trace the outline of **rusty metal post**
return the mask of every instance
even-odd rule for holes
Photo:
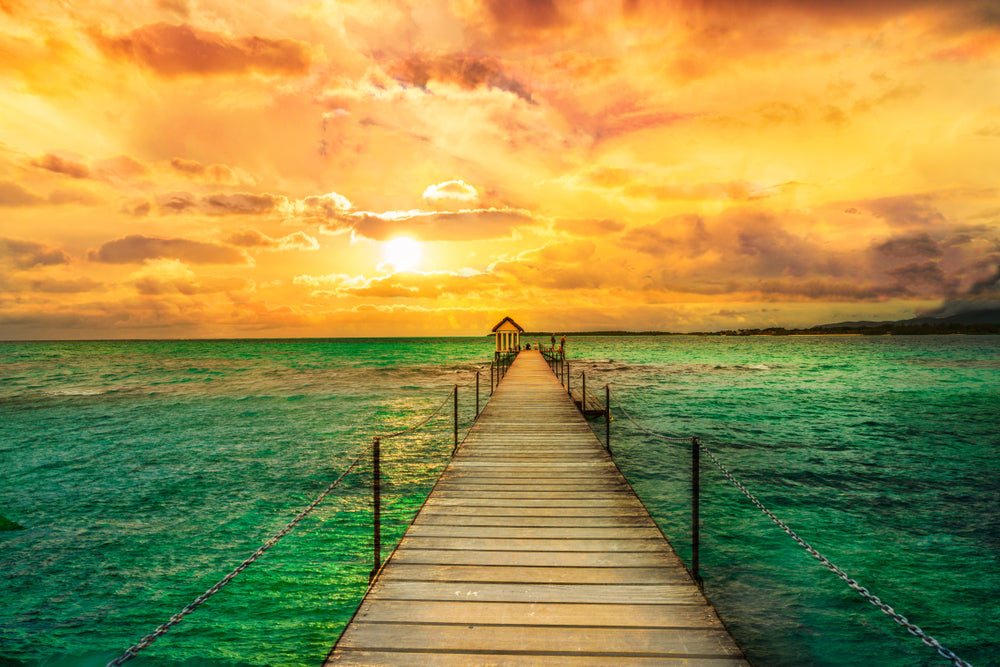
[[[374,436],[372,443],[373,478],[373,567],[369,576],[369,584],[373,581],[379,571],[381,563],[381,533],[380,526],[381,522],[380,463],[380,437]]]
[[[699,587],[703,587],[703,581],[699,573],[700,547],[700,442],[697,436],[692,436],[692,564],[691,568],[693,577]]]
[[[454,438],[453,457],[457,450],[458,444],[458,386],[457,383],[454,387]]]
[[[608,384],[605,385],[605,411],[606,433],[606,448],[610,455],[611,453],[610,426],[610,389]]]

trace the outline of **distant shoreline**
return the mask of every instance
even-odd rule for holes
[[[576,331],[558,332],[559,335],[576,336],[704,336],[731,337],[768,336],[869,336],[892,335],[993,335],[1000,334],[1000,324],[977,324],[973,325],[953,324],[916,325],[883,324],[868,326],[846,327],[823,326],[801,329],[787,329],[780,327],[757,329],[726,330],[711,332],[695,332],[685,333],[658,331],[626,331],[622,330],[602,331]],[[521,336],[525,338],[550,336],[553,332],[525,332]]]

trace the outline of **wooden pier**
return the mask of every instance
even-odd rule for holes
[[[326,661],[325,665],[532,665],[665,664],[708,666],[749,665],[740,649],[584,419],[576,405],[536,350],[519,354],[400,543],[383,568]]]

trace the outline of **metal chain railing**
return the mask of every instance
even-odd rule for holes
[[[268,550],[288,534],[307,516],[339,485],[348,474],[356,468],[372,449],[374,443],[369,443],[345,470],[318,496],[286,525],[257,549],[254,553],[202,594],[169,619],[128,649],[118,658],[108,663],[105,667],[117,667],[131,659],[140,651],[148,647],[157,639],[162,636],[229,583],[238,575],[257,560]],[[427,417],[415,425],[378,438],[382,439],[391,439],[419,429],[432,420],[440,411],[457,390],[457,386],[452,388],[442,403]]]
[[[385,440],[394,438],[419,429],[426,425],[436,416],[452,397],[457,390],[458,386],[456,384],[449,392],[444,399],[427,417],[417,424],[407,428],[385,435],[378,436],[381,440]]]
[[[249,557],[205,592],[152,632],[144,637],[136,644],[127,649],[122,656],[108,663],[106,667],[116,667],[133,658],[137,653],[150,645],[214,595],[285,536],[319,505],[362,460],[371,448],[370,443],[336,480],[331,484],[312,502],[278,532],[270,538]]]
[[[701,451],[705,452],[726,478],[759,509],[807,552],[862,597],[922,641],[927,646],[934,649],[939,655],[957,667],[972,667],[972,665],[958,656],[886,603],[879,597],[873,594],[803,539],[769,509],[735,477],[703,443],[695,436],[693,440]],[[638,424],[624,409],[616,399],[619,409],[637,429],[661,440],[674,443],[689,442],[693,439],[669,436],[652,431]]]

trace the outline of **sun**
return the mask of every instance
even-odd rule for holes
[[[414,269],[419,263],[422,255],[421,243],[409,237],[401,236],[393,239],[385,243],[383,249],[385,261],[390,264],[398,271],[405,271]]]

